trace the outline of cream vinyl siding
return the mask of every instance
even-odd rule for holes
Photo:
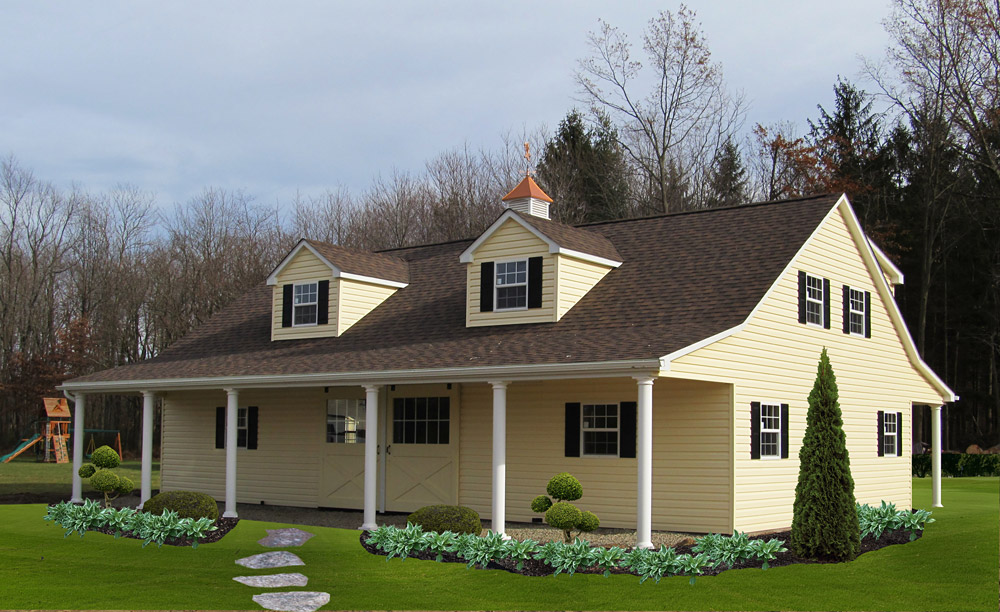
[[[554,258],[556,258],[557,297],[556,306],[557,320],[561,318],[613,268],[558,254]]]
[[[325,432],[325,408],[327,396],[322,389],[275,389],[240,392],[239,407],[255,406],[259,407],[258,449],[237,449],[237,502],[244,503],[316,507]],[[215,392],[172,392],[165,395],[162,421],[161,490],[190,490],[208,494],[220,501],[225,500],[225,449],[215,449],[216,407],[227,405],[226,393],[221,390]]]
[[[467,265],[467,327],[550,322],[555,321],[555,257],[548,252],[548,245],[515,221],[509,219],[478,247],[474,254],[474,261]],[[482,262],[518,259],[525,259],[536,256],[543,256],[542,307],[515,311],[497,312],[480,312],[480,279]],[[494,282],[491,278],[485,282]]]
[[[511,383],[507,389],[506,504],[507,521],[526,521],[543,516],[530,511],[530,500],[545,492],[546,483],[556,473],[567,471],[579,478],[584,488],[584,497],[576,503],[581,509],[595,511],[604,527],[636,528],[637,463],[635,458],[564,457],[565,403],[615,403],[637,400],[637,385],[633,379],[595,379],[561,381]],[[730,448],[731,386],[722,384],[658,379],[653,388],[653,528],[702,532],[731,530]],[[459,503],[476,509],[484,519],[491,517],[492,448],[492,387],[486,384],[462,384],[461,457]]]
[[[307,249],[303,248],[295,256],[281,271],[277,278],[277,283],[272,288],[272,340],[279,340],[305,338],[328,337],[337,335],[338,292],[338,279],[334,279],[330,268]],[[282,327],[283,286],[287,284],[317,282],[323,280],[330,280],[329,308],[329,324],[298,327]]]
[[[869,270],[849,232],[841,207],[827,218],[743,330],[672,361],[666,376],[733,381],[735,406],[734,421],[734,511],[735,529],[752,531],[790,527],[799,465],[798,452],[805,429],[808,395],[814,382],[821,349],[826,346],[836,376],[857,500],[864,503],[894,502],[898,507],[911,507],[911,403],[941,404],[941,397],[910,363],[873,279],[879,278],[877,269]],[[789,459],[750,460],[750,405],[752,401],[790,404]],[[798,270],[831,280],[831,330],[798,323]],[[871,339],[843,333],[842,285],[871,292]],[[877,457],[877,414],[879,410],[903,413],[901,431],[902,457]]]
[[[338,280],[340,309],[337,326],[339,334],[343,334],[350,327],[374,309],[393,294],[397,289],[381,285],[342,278]],[[331,316],[331,322],[335,320]]]

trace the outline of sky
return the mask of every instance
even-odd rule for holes
[[[339,187],[360,194],[376,176],[396,171],[421,173],[427,160],[455,148],[500,149],[503,134],[546,128],[551,132],[571,108],[585,108],[573,79],[578,60],[588,55],[587,37],[604,19],[640,43],[644,25],[662,9],[676,11],[680,4],[647,1],[423,2],[285,0],[281,1],[101,1],[5,0],[0,8],[0,154],[60,187],[99,192],[127,183],[154,194],[160,207],[187,201],[208,186],[242,190],[264,203],[287,202],[298,193],[308,196]],[[791,120],[804,132],[807,119],[817,117],[817,103],[831,109],[838,75],[862,84],[862,58],[881,59],[889,41],[881,24],[890,6],[881,0],[843,0],[836,3],[811,0],[691,1],[715,60],[720,63],[730,89],[743,92],[749,103],[746,126]]]

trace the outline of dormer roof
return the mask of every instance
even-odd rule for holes
[[[302,238],[278,265],[267,278],[267,285],[277,285],[277,278],[283,268],[291,262],[302,249],[308,250],[331,269],[334,278],[344,278],[399,288],[404,287],[409,283],[409,267],[406,261],[386,254],[352,249],[324,242]]]

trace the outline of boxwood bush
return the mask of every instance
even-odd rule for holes
[[[450,505],[431,505],[419,509],[408,516],[407,521],[415,525],[419,525],[424,531],[442,532],[449,531],[459,534],[465,533],[478,535],[482,532],[482,527],[478,513],[470,508],[462,506]]]
[[[214,521],[219,518],[217,501],[210,496],[202,493],[187,491],[168,491],[157,494],[146,501],[142,508],[144,512],[158,515],[167,510],[171,510],[177,513],[178,517],[195,519],[208,518]]]

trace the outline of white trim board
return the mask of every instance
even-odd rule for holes
[[[340,278],[395,288],[405,288],[409,283],[399,282],[346,272],[342,270],[319,253],[304,237],[296,245],[282,260],[268,276],[266,280],[266,285],[271,286],[277,285],[277,277],[287,264],[304,248],[318,258],[322,263],[330,268],[333,278]]]

